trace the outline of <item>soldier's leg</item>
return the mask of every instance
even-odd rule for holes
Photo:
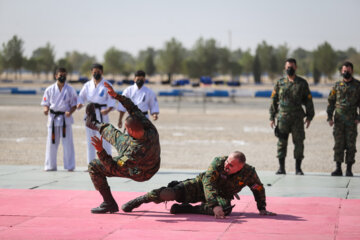
[[[335,118],[334,116],[335,123],[333,129],[333,134],[335,143],[333,148],[334,152],[334,160],[336,163],[336,169],[330,174],[333,176],[341,176],[343,175],[341,167],[342,162],[344,161],[345,141],[345,124],[335,112]]]
[[[294,146],[294,157],[296,161],[295,165],[296,175],[304,175],[302,170],[301,169],[301,163],[304,157],[304,143],[305,137],[304,124],[301,118],[295,120],[292,126],[291,130],[292,134],[292,138]]]
[[[48,127],[48,135],[46,145],[46,153],[44,170],[47,171],[56,171],[57,169],[57,150],[58,150],[60,135],[59,137],[60,131],[60,127],[55,127],[55,143],[52,143],[52,128],[50,127]]]
[[[71,171],[75,169],[75,156],[73,140],[72,124],[71,126],[70,124],[66,126],[66,137],[61,136],[63,147],[63,153],[64,169]]]
[[[188,213],[197,214],[210,215],[214,215],[213,208],[213,207],[205,203],[201,203],[203,204],[193,206],[193,205],[186,203],[182,203],[184,204],[176,204],[172,205],[170,212],[170,213],[175,214]],[[226,216],[230,214],[232,211],[231,201],[229,200],[228,200],[226,205],[223,209]]]
[[[353,176],[352,170],[352,166],[355,162],[356,145],[357,131],[357,124],[353,122],[352,122],[345,128],[346,150],[346,154],[345,163],[347,164],[346,175],[347,176]]]
[[[290,122],[286,119],[284,115],[280,115],[278,119],[279,137],[278,136],[277,151],[277,156],[279,160],[279,170],[275,173],[278,174],[286,174],[285,167],[285,160],[287,152],[288,136],[288,135],[290,131]]]
[[[162,202],[169,201],[174,201],[172,200],[181,201],[184,197],[184,184],[181,182],[174,181],[170,183],[169,183],[167,187],[163,187],[156,189],[153,190],[142,196],[136,198],[122,205],[122,210],[125,212],[131,212],[133,209],[138,207],[145,203],[153,202],[157,204]]]
[[[107,123],[104,124],[103,123],[100,129],[101,136],[111,145],[118,149],[120,145],[121,147],[121,142],[122,142],[128,138],[130,137],[126,135],[116,128],[111,124]]]

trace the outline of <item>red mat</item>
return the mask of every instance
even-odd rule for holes
[[[126,239],[172,239],[176,240],[211,239],[269,239],[284,240],[293,239],[330,240],[360,239],[360,200],[312,197],[308,198],[272,197],[267,198],[268,210],[276,212],[279,216],[269,217],[259,216],[253,196],[241,196],[241,200],[233,201],[236,205],[231,216],[223,220],[217,220],[211,216],[193,215],[189,214],[179,215],[170,215],[164,204],[145,204],[131,213],[120,212],[115,214],[96,215],[90,213],[90,209],[99,205],[101,201],[100,195],[95,191],[49,190],[26,190],[0,189],[0,239],[54,240],[59,239],[101,239],[105,240]],[[125,192],[114,192],[114,196],[120,206],[127,201],[142,194],[141,193]],[[169,209],[172,203],[168,203]]]

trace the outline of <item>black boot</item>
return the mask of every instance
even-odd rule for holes
[[[348,163],[347,166],[346,172],[346,176],[352,177],[353,175],[352,171],[352,167],[353,163]]]
[[[286,174],[285,167],[285,158],[279,158],[279,168],[277,172],[275,173],[279,175],[280,174]]]
[[[331,176],[343,176],[342,170],[341,167],[341,162],[336,162],[336,167],[335,172],[334,170],[331,174]]]
[[[150,199],[146,196],[148,195],[143,195],[128,202],[122,205],[121,209],[125,212],[131,212],[133,209],[138,207],[144,203],[146,203],[150,202]]]
[[[199,214],[214,215],[212,209],[210,212],[210,208],[208,211],[204,211],[204,209],[202,209],[200,205],[192,206],[193,205],[186,203],[182,203],[184,204],[173,204],[170,210],[170,213],[173,214],[181,214],[186,213]]]
[[[303,171],[301,169],[301,165],[302,159],[296,159],[296,175],[304,175]]]
[[[107,188],[109,189],[99,191],[102,196],[104,200],[104,201],[99,207],[91,209],[91,212],[95,214],[101,214],[109,212],[111,213],[118,212],[119,210],[118,206],[111,193],[110,188]]]

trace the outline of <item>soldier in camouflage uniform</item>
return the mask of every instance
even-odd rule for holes
[[[346,62],[342,65],[341,70],[342,80],[336,82],[329,95],[327,111],[328,117],[327,121],[331,127],[334,125],[333,134],[335,142],[334,148],[334,160],[336,163],[336,170],[330,174],[333,176],[343,176],[341,165],[344,160],[344,153],[346,149],[345,163],[347,163],[346,176],[353,176],[352,167],[355,161],[357,130],[357,125],[360,121],[360,116],[358,110],[360,107],[360,82],[352,77],[353,71],[353,64],[349,62]],[[333,114],[335,110],[335,115],[333,121]]]
[[[128,134],[123,133],[112,125],[107,123],[99,123],[94,115],[95,109],[90,103],[86,108],[87,116],[86,124],[89,128],[100,131],[101,139],[96,136],[92,137],[92,145],[96,148],[99,159],[95,159],[89,163],[88,169],[92,181],[95,187],[103,197],[104,201],[100,206],[91,210],[92,213],[118,212],[118,206],[111,193],[106,177],[123,177],[132,179],[140,182],[148,180],[157,172],[160,166],[160,149],[159,136],[155,127],[130,99],[124,96],[118,94],[113,90],[111,86],[105,83],[104,85],[108,88],[108,94],[116,99],[125,107],[129,114],[125,122],[125,127]],[[103,138],[113,145],[118,150],[118,156],[113,158],[102,148],[102,139]]]
[[[235,197],[239,199],[237,193],[241,191],[247,185],[251,190],[257,203],[257,207],[261,215],[276,215],[273,213],[266,211],[266,205],[265,190],[256,173],[255,168],[245,163],[246,159],[244,154],[240,152],[234,152],[228,156],[220,157],[216,157],[206,171],[200,174],[195,178],[179,182],[175,181],[169,183],[167,187],[156,189],[127,203],[122,206],[123,212],[130,212],[135,208],[139,207],[141,204],[150,202],[159,203],[166,201],[175,200],[181,204],[174,204],[169,211],[173,214],[182,213],[195,213],[200,214],[213,215],[217,218],[223,218],[232,212],[231,200]],[[192,206],[190,203],[196,203],[201,201],[201,205]]]
[[[285,167],[285,159],[287,151],[288,136],[291,132],[294,145],[294,157],[296,161],[296,175],[303,175],[301,168],[301,163],[303,159],[305,132],[303,119],[306,118],[305,123],[307,128],[309,127],[310,123],[314,116],[314,107],[310,90],[307,81],[295,74],[297,67],[295,59],[290,58],[285,61],[285,68],[287,76],[278,80],[271,95],[270,118],[270,124],[272,128],[275,126],[275,119],[277,114],[277,126],[276,130],[278,139],[277,150],[277,155],[280,167],[276,174],[286,174]],[[306,111],[305,113],[301,105],[305,106]]]

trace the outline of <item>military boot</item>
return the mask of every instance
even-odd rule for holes
[[[334,170],[331,174],[331,176],[343,176],[342,170],[341,167],[341,162],[336,162],[336,167],[335,172]]]
[[[101,126],[99,121],[97,121],[96,116],[95,107],[94,103],[89,103],[86,107],[86,126],[91,129],[99,131]]]
[[[279,158],[279,168],[277,172],[275,173],[279,175],[280,174],[286,174],[285,167],[285,158]]]
[[[182,203],[184,204],[173,204],[170,210],[170,213],[173,214],[181,214],[186,213],[199,214],[214,215],[212,210],[204,211],[204,209],[202,209],[200,205],[195,206],[191,206],[193,205],[186,203]]]
[[[348,163],[347,166],[346,172],[346,176],[352,177],[353,175],[352,171],[352,167],[353,163]]]
[[[110,188],[107,189],[99,191],[102,196],[104,201],[99,207],[91,209],[91,212],[95,214],[101,214],[109,212],[111,213],[118,212],[119,210],[118,206],[111,193]]]
[[[149,203],[151,201],[147,195],[143,195],[128,202],[122,205],[121,209],[125,212],[131,212],[134,208],[138,208],[140,206],[144,203]]]
[[[301,169],[301,165],[302,159],[296,159],[296,175],[304,175],[303,171]]]

